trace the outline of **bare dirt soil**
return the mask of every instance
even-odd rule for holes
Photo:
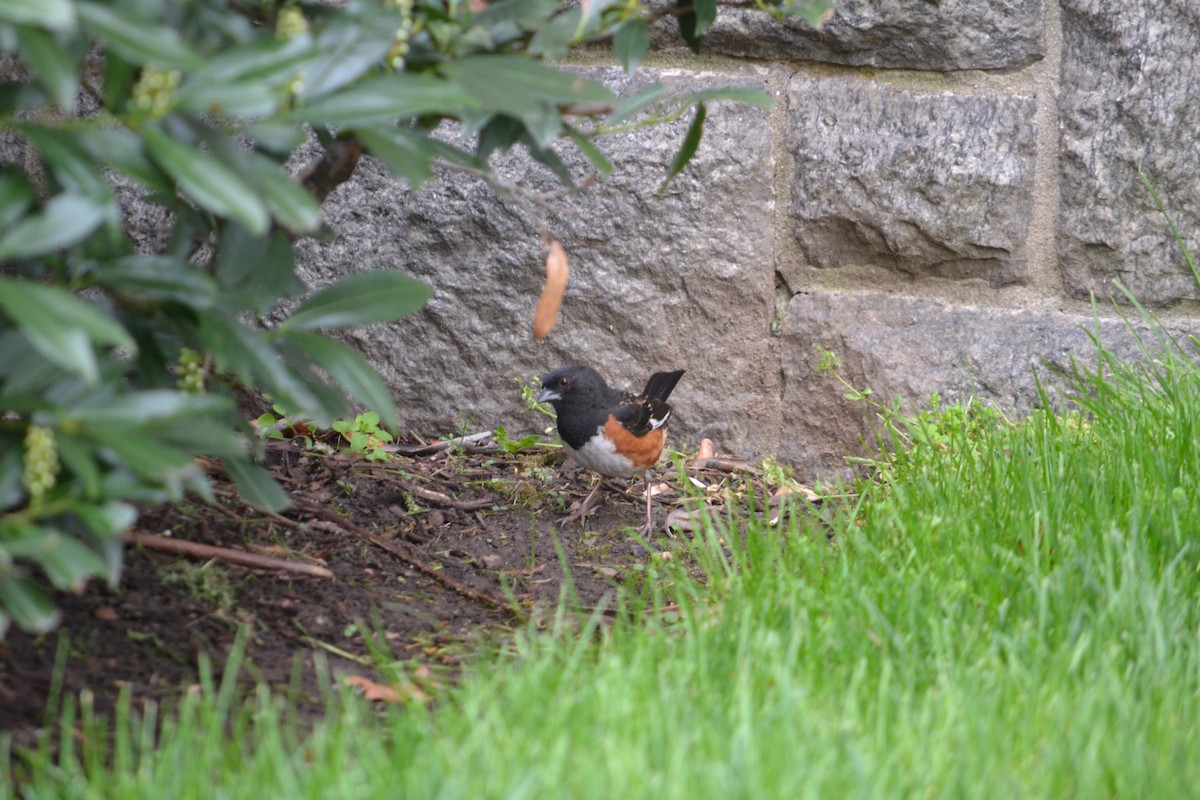
[[[369,462],[360,455],[321,451],[298,438],[270,442],[267,465],[294,499],[292,507],[276,515],[245,506],[216,463],[208,465],[216,490],[216,504],[182,503],[144,512],[135,533],[147,543],[129,545],[121,585],[114,590],[95,582],[78,595],[58,595],[64,621],[58,631],[37,637],[13,630],[0,645],[0,732],[10,732],[13,746],[32,745],[56,716],[51,698],[91,692],[97,711],[111,711],[120,691],[129,690],[136,706],[150,699],[166,705],[198,680],[198,657],[206,653],[218,677],[240,630],[246,631],[246,682],[267,681],[303,709],[320,712],[317,660],[326,661],[334,673],[381,680],[361,630],[381,635],[393,657],[404,664],[413,691],[425,696],[456,677],[458,665],[485,645],[502,643],[513,628],[543,619],[559,605],[565,567],[576,592],[570,603],[585,613],[608,601],[615,586],[635,579],[647,561],[679,547],[682,540],[662,533],[644,545],[629,531],[645,519],[641,480],[626,492],[607,484],[595,513],[581,523],[558,524],[589,490],[593,476],[564,461],[558,448],[539,446],[513,456],[489,442],[427,450],[402,445],[387,461]],[[688,480],[701,491],[682,491],[669,466],[661,468],[655,485],[656,521],[661,529],[669,512],[674,522],[699,505],[715,505],[770,489],[734,462],[717,461],[691,468]],[[234,564],[221,559],[180,555],[157,549],[155,534],[175,541],[217,546],[330,571],[331,578]]]

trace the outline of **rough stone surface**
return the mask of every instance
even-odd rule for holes
[[[793,161],[790,208],[795,235],[810,265],[822,268],[872,264],[920,276],[985,279],[992,287],[1025,282],[1027,269],[1026,243],[1031,215],[1036,146],[1035,103],[1027,96],[917,94],[862,79],[794,78],[789,89],[787,145]]]
[[[875,414],[843,397],[847,389],[830,377],[815,372],[823,350],[833,351],[842,361],[841,371],[857,389],[870,388],[882,403],[900,396],[908,413],[918,411],[936,391],[947,404],[966,401],[970,396],[991,402],[1006,413],[1025,414],[1038,397],[1034,376],[1036,370],[1057,398],[1058,370],[1070,369],[1072,355],[1083,363],[1095,363],[1095,349],[1087,333],[1096,331],[1092,318],[1055,312],[952,305],[933,300],[877,293],[851,294],[829,293],[796,295],[791,302],[782,330],[783,394],[783,426],[786,433],[779,454],[804,466],[810,476],[845,471],[847,455],[862,455],[857,443],[868,433],[867,416],[874,420]],[[1102,319],[1099,330],[1101,344],[1126,358],[1135,359],[1139,352],[1123,321]]]
[[[1193,0],[1158,0],[1133,4],[1117,0],[1062,0],[1064,53],[1059,98],[1061,122],[1059,256],[1067,290],[1077,297],[1114,292],[1113,280],[1119,280],[1144,302],[1162,304],[1200,295],[1167,225],[1138,175],[1139,164],[1152,180],[1192,253],[1200,253],[1200,184],[1197,180],[1200,146],[1200,50],[1197,46],[1197,11]]]
[[[846,65],[947,71],[971,69],[1013,69],[1029,65],[1044,56],[1042,0],[1007,0],[987,3],[976,0],[880,0],[839,0],[833,15],[818,31],[797,18],[780,21],[758,11],[739,9],[721,9],[715,26],[704,35],[704,49],[730,55],[767,59],[820,61]],[[663,23],[656,44],[678,47],[679,38],[673,22]]]
[[[545,374],[563,363],[593,364],[617,386],[640,389],[651,372],[674,367],[689,370],[673,396],[672,437],[677,444],[708,436],[735,453],[773,452],[778,436],[779,373],[769,333],[774,304],[772,268],[774,196],[768,112],[722,102],[711,107],[700,152],[662,198],[654,196],[688,125],[686,119],[661,129],[644,130],[604,145],[617,169],[580,197],[556,200],[568,213],[550,219],[549,233],[564,243],[572,271],[558,326],[544,342],[532,342],[529,329],[544,275],[538,222],[530,214],[499,202],[489,188],[471,175],[448,175],[431,182],[417,195],[407,192],[370,159],[330,197],[325,209],[338,236],[332,243],[303,242],[299,251],[300,266],[312,284],[359,270],[398,268],[427,281],[437,292],[424,311],[398,323],[359,330],[351,336],[391,384],[405,424],[423,435],[504,424],[510,432],[544,428],[548,420],[524,409],[515,379]],[[731,84],[766,88],[761,71],[748,70],[735,76],[663,71],[647,76],[681,90]],[[543,169],[522,158],[510,158],[502,166],[506,179],[536,192],[558,187]],[[618,70],[596,70],[621,93],[632,90]]]

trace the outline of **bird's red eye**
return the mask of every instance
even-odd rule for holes
[[[561,387],[566,388],[570,383],[570,379],[566,377],[561,377],[558,382]]]

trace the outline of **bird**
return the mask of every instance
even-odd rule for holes
[[[661,454],[672,409],[667,399],[686,370],[659,372],[652,375],[639,396],[611,388],[596,370],[587,366],[571,365],[554,369],[542,382],[538,402],[550,403],[557,413],[557,429],[566,454],[583,467],[607,477],[630,478],[640,473],[646,482],[646,535],[652,531],[653,517],[649,484],[651,471]],[[599,488],[597,484],[577,513],[568,518],[567,522],[586,515]]]

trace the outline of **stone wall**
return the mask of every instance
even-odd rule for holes
[[[1191,0],[999,0],[986,4],[971,0],[845,0],[821,32],[744,11],[723,12],[699,58],[682,48],[665,27],[654,38],[659,47],[636,78],[683,88],[730,85],[761,87],[775,98],[771,112],[726,103],[712,106],[698,157],[661,198],[655,193],[688,121],[628,136],[608,145],[617,171],[548,217],[550,232],[566,246],[573,270],[559,325],[543,343],[532,342],[528,331],[541,280],[540,221],[466,175],[445,175],[414,197],[370,161],[326,203],[337,240],[302,243],[301,260],[314,283],[354,270],[393,267],[407,270],[434,285],[436,297],[418,317],[357,332],[355,340],[390,380],[408,426],[426,435],[501,424],[522,432],[545,422],[523,408],[515,382],[569,362],[591,363],[620,385],[637,389],[652,370],[687,368],[675,396],[674,440],[687,446],[708,435],[725,451],[753,458],[773,453],[799,464],[803,475],[840,469],[864,428],[862,409],[845,401],[842,387],[813,371],[822,347],[836,351],[854,383],[917,406],[935,392],[952,401],[977,395],[1017,414],[1035,401],[1033,367],[1088,356],[1092,293],[1102,316],[1116,317],[1106,300],[1118,280],[1177,327],[1195,328],[1197,286],[1137,170],[1150,175],[1189,247],[1200,254],[1200,23]],[[540,167],[514,157],[502,165],[508,179],[533,189],[555,186]],[[576,66],[625,92],[636,88],[619,69],[592,62]],[[1110,319],[1101,334],[1119,341],[1123,326]]]

